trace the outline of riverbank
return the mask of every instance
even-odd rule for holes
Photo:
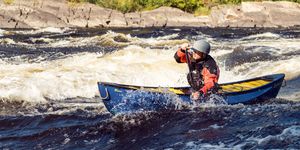
[[[201,27],[289,27],[300,26],[300,4],[291,2],[242,2],[241,5],[226,5],[213,7],[210,14],[206,16],[196,16],[176,8],[166,7],[161,7],[155,10],[129,13],[123,13],[119,11],[100,7],[96,5],[88,3],[83,3],[74,5],[67,2],[58,0],[46,1],[30,0],[26,1],[22,0],[15,0],[12,4],[7,4],[2,1],[0,3],[0,28],[33,28],[56,27],[81,27],[94,28],[119,27],[123,28],[132,27]]]

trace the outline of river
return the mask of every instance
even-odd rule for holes
[[[177,149],[300,149],[300,28],[284,29],[234,28],[196,28],[104,29],[42,28],[44,29],[20,30],[0,29],[0,149],[164,149],[168,150]],[[173,57],[179,45],[188,41],[193,41],[203,39],[211,43],[212,47],[211,55],[215,58],[221,70],[219,83],[223,83],[241,80],[259,76],[277,73],[285,73],[286,86],[282,87],[277,97],[261,104],[247,105],[206,105],[194,107],[187,110],[174,110],[158,112],[145,112],[125,114],[113,116],[105,108],[99,96],[97,85],[98,81],[147,86],[187,86],[186,75],[188,71],[186,64],[177,64]]]

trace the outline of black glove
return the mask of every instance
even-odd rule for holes
[[[188,49],[186,49],[180,48],[180,51],[184,53],[187,53],[188,51]]]

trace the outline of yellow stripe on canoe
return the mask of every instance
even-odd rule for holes
[[[258,79],[260,80],[255,80],[244,82],[232,84],[221,85],[221,90],[224,92],[239,92],[248,90],[256,88],[262,86],[271,82],[271,80],[266,80]],[[176,94],[187,94],[189,93],[188,90],[184,89],[174,88],[148,88],[144,87],[146,88],[141,88],[146,91],[147,91],[163,93],[170,92]],[[141,89],[140,87],[128,86],[128,88],[133,89],[139,90]]]
[[[184,90],[179,89],[169,88],[169,91],[174,93],[177,94],[186,94],[182,91]]]
[[[266,80],[253,80],[255,81],[251,81],[239,83],[226,85],[221,85],[221,89],[225,92],[238,92],[248,90],[262,86],[271,82],[272,81]]]
[[[157,87],[159,88],[142,88],[143,90],[148,91],[155,92],[164,93],[169,92],[177,94],[185,94],[184,90],[180,89],[170,88],[163,88]],[[140,87],[128,86],[128,88],[132,89],[141,90],[141,89]]]
[[[177,94],[185,94],[183,90],[179,89],[171,88],[151,88],[149,89],[145,89],[153,92],[156,92],[165,93],[169,92]]]

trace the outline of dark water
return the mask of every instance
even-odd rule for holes
[[[291,29],[192,29],[188,28],[178,29],[123,29],[101,30],[63,29],[50,28],[37,30],[0,30],[0,149],[300,149],[300,65],[298,65],[300,54],[300,29]],[[178,110],[167,110],[160,112],[135,112],[114,116],[108,113],[98,96],[96,81],[121,82],[143,85],[186,85],[184,66],[174,66],[172,58],[177,46],[186,41],[182,39],[194,40],[205,39],[213,44],[212,56],[216,58],[221,68],[221,83],[274,73],[286,73],[287,86],[282,88],[277,98],[261,104],[247,105],[218,105],[210,104]]]

